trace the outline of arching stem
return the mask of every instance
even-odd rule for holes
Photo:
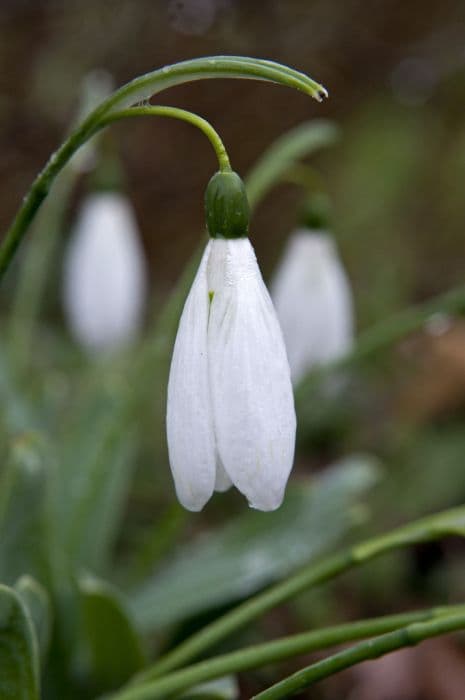
[[[307,76],[286,66],[269,61],[247,57],[227,56],[194,59],[164,67],[139,77],[122,87],[107,98],[74,130],[48,161],[31,186],[0,247],[0,280],[5,272],[29,225],[47,194],[55,178],[78,149],[95,133],[101,128],[101,123],[111,115],[123,111],[132,105],[139,105],[166,88],[200,79],[223,78],[250,78],[278,83],[298,90],[320,101],[328,93],[323,87]],[[136,116],[132,112],[128,116]]]
[[[99,124],[99,130],[112,123],[128,118],[140,116],[155,116],[179,119],[196,127],[203,132],[212,145],[218,160],[219,168],[223,172],[231,170],[230,161],[225,147],[219,135],[208,121],[198,115],[183,109],[167,106],[156,106],[149,105],[128,108],[117,112],[113,112],[101,120]]]

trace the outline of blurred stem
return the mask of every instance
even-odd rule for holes
[[[339,132],[336,126],[327,120],[315,120],[304,123],[289,131],[272,143],[257,160],[245,179],[247,193],[251,209],[255,209],[271,189],[281,182],[287,180],[290,172],[299,167],[306,168],[310,167],[299,163],[300,160],[310,155],[320,148],[332,145],[337,140]]]
[[[255,696],[252,700],[278,700],[289,697],[321,680],[342,670],[367,660],[375,659],[395,650],[409,646],[413,646],[427,639],[465,628],[465,611],[460,614],[447,615],[425,622],[415,622],[399,629],[362,642],[303,669]]]
[[[174,118],[188,123],[198,128],[209,140],[214,149],[218,160],[219,168],[222,171],[231,171],[230,161],[225,147],[219,135],[207,120],[194,113],[178,108],[166,106],[152,106],[147,106],[133,107],[116,112],[113,112],[103,119],[100,124],[100,129],[112,123],[120,120],[137,116],[156,116]]]
[[[18,368],[24,368],[31,354],[36,324],[56,250],[70,196],[76,181],[82,173],[86,159],[84,155],[80,165],[65,168],[57,183],[53,196],[48,199],[35,224],[35,233],[27,250],[21,265],[12,305],[12,312],[8,338],[11,351],[10,355]],[[112,77],[103,70],[95,70],[87,74],[81,84],[77,116],[73,123],[72,129],[110,93]]]
[[[323,559],[318,563],[308,565],[285,580],[256,595],[205,627],[160,659],[150,670],[150,679],[155,678],[175,669],[192,660],[231,634],[280,604],[290,599],[306,589],[329,580],[373,558],[392,550],[423,542],[435,540],[448,535],[456,535],[465,536],[465,506],[422,519],[396,529],[387,534],[375,537]]]
[[[147,100],[164,89],[187,82],[210,78],[253,78],[278,83],[301,91],[320,101],[327,94],[325,89],[306,75],[285,66],[269,61],[244,57],[220,56],[195,59],[167,66],[137,78],[119,89],[102,102],[100,106],[93,110],[52,155],[31,186],[0,247],[0,278],[3,276],[38,209],[48,193],[56,177],[77,150],[89,139],[101,129],[110,114]]]
[[[310,372],[297,387],[296,392],[297,413],[300,414],[300,409],[308,398],[315,384],[334,371],[354,366],[376,355],[381,351],[389,347],[410,333],[422,329],[427,321],[436,313],[455,314],[465,314],[465,286],[461,286],[438,296],[422,305],[410,307],[376,324],[359,335],[352,350],[342,357]]]
[[[294,184],[301,187],[306,190],[309,195],[317,191],[326,191],[327,188],[323,178],[317,170],[310,166],[304,163],[296,163],[283,173],[280,182]]]
[[[72,187],[79,172],[71,168],[66,168],[58,182],[53,196],[49,198],[38,219],[36,235],[31,241],[23,266],[13,307],[10,340],[13,359],[20,368],[30,352],[34,331],[34,327],[47,279],[47,272],[60,232],[60,227]],[[215,150],[220,171],[227,171],[231,169],[227,152],[221,139],[215,130],[206,120],[195,114],[178,108],[159,106],[143,106],[112,113],[102,120],[100,128],[129,117],[152,116],[175,118],[196,126],[209,140]]]
[[[227,675],[265,666],[283,661],[289,658],[375,635],[390,632],[417,622],[433,621],[452,614],[465,614],[465,606],[447,606],[420,611],[416,611],[353,622],[329,627],[287,637],[270,642],[251,646],[204,661],[150,682],[150,671],[139,674],[133,681],[134,685],[111,696],[112,700],[156,700],[187,689],[198,684]]]
[[[27,250],[22,264],[13,302],[9,332],[9,343],[13,362],[19,367],[23,367],[31,352],[36,324],[48,279],[51,261],[54,256],[65,211],[68,205],[69,196],[79,172],[67,167],[58,183],[53,196],[48,200],[36,222],[36,231]]]

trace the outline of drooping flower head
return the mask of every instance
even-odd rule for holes
[[[179,500],[188,510],[200,511],[214,491],[224,491],[234,484],[246,497],[252,507],[267,511],[280,507],[293,461],[296,423],[289,367],[279,324],[248,236],[248,207],[244,187],[238,175],[232,172],[222,172],[215,175],[210,182],[206,194],[206,211],[210,238],[182,313],[173,354],[168,387],[167,430],[170,462]]]
[[[64,274],[64,308],[73,335],[84,348],[92,352],[109,351],[120,347],[132,339],[140,326],[146,292],[146,269],[137,226],[133,210],[127,198],[118,192],[103,191],[89,195],[82,204],[66,255]]]
[[[282,259],[271,285],[271,294],[283,333],[294,385],[310,370],[316,366],[337,359],[350,349],[353,339],[353,307],[350,286],[333,238],[327,231],[327,218],[319,198],[310,201],[305,211],[306,222],[290,236]]]

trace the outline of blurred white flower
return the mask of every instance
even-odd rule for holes
[[[208,243],[181,317],[172,360],[168,389],[167,428],[170,461],[179,500],[189,510],[200,511],[214,491],[224,491],[234,484],[247,498],[251,507],[266,511],[278,508],[282,501],[286,484],[293,462],[296,423],[289,367],[281,332],[272,303],[264,283],[249,238],[213,239]]]
[[[89,195],[83,204],[66,254],[64,272],[64,308],[72,332],[77,341],[89,351],[107,351],[115,349],[131,340],[140,326],[146,293],[146,269],[136,221],[131,205],[124,195],[114,192],[102,192]]]
[[[332,238],[320,230],[302,228],[292,234],[271,286],[271,294],[282,329],[291,371],[292,380],[295,385],[313,367],[338,358],[350,349],[353,339],[353,311],[351,290]]]

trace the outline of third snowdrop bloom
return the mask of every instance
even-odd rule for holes
[[[236,173],[220,173],[213,178],[207,191],[207,217],[211,238],[207,246],[185,305],[180,322],[171,365],[168,391],[167,424],[169,454],[178,498],[187,509],[199,511],[215,491],[224,491],[233,484],[245,495],[252,507],[262,510],[275,510],[281,503],[293,461],[296,423],[289,367],[281,332],[271,300],[261,276],[253,249],[247,235],[246,201],[242,183]]]
[[[64,281],[64,302],[65,310],[73,335],[88,351],[109,351],[122,345],[133,337],[140,325],[146,290],[146,269],[135,217],[129,201],[121,194],[114,192],[101,192],[88,196],[79,212],[77,224],[73,232],[65,260]]]
[[[336,247],[331,236],[320,229],[314,230],[302,228],[291,235],[281,263],[271,286],[271,293],[283,333],[290,365],[293,383],[297,383],[313,366],[333,360],[346,353],[351,346],[353,337],[353,313],[351,292],[346,275],[338,256]]]

